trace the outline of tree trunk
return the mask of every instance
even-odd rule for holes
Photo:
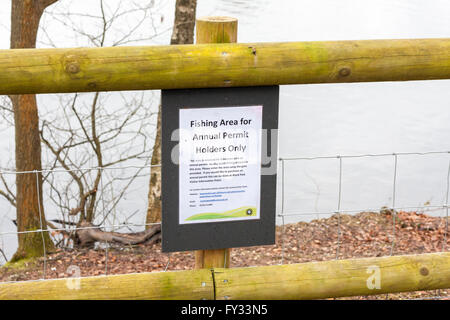
[[[17,171],[41,171],[41,148],[40,144],[38,110],[35,95],[28,95],[18,95],[10,96],[13,105],[15,126],[15,158]],[[38,173],[16,174],[16,190],[17,203],[16,208],[18,232],[46,229],[46,223],[43,206],[42,187],[42,174]],[[11,21],[11,49],[22,48],[35,48],[39,22],[45,8],[58,0],[12,0]],[[40,256],[55,248],[47,232],[40,233],[39,232],[18,234],[19,246],[11,261],[15,261],[25,258]]]
[[[171,45],[178,44],[192,44],[194,39],[194,33],[196,9],[197,0],[176,0],[175,17],[171,41]],[[161,221],[161,167],[152,167],[151,172],[149,185],[148,206],[146,223],[153,223]],[[158,111],[157,130],[151,163],[153,165],[159,165],[161,162],[161,104]]]

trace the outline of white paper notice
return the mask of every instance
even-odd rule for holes
[[[179,224],[259,219],[260,215],[261,150],[262,106],[243,106],[236,107],[192,108],[180,109],[179,117],[180,121],[179,205]]]

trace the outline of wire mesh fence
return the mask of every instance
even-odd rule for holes
[[[279,206],[277,216],[280,221],[277,228],[277,243],[272,246],[237,248],[232,251],[232,267],[258,265],[280,264],[359,257],[384,256],[413,253],[448,251],[450,175],[450,151],[421,152],[345,155],[309,157],[285,157],[279,159],[279,190],[278,194]],[[36,230],[0,232],[0,238],[9,235],[17,236],[32,233],[41,233],[44,253],[38,264],[41,271],[36,273],[33,279],[67,278],[91,275],[140,272],[145,271],[166,271],[193,267],[193,253],[161,253],[159,244],[151,245],[153,255],[149,256],[149,250],[138,253],[134,251],[125,257],[134,268],[115,269],[116,257],[114,252],[137,246],[111,241],[103,241],[101,246],[97,247],[96,253],[104,252],[100,264],[92,274],[92,267],[83,268],[89,249],[81,249],[77,254],[75,248],[64,247],[62,252],[72,252],[69,263],[63,263],[65,271],[57,273],[59,259],[64,255],[60,252],[55,254],[48,251],[45,246],[44,233],[57,234],[61,232],[72,234],[84,230],[106,228],[114,232],[125,227],[133,230],[159,225],[161,223],[134,223],[128,222],[105,225],[80,226],[76,224],[53,228],[44,225],[45,218],[39,202],[39,214],[40,228]],[[287,210],[286,195],[288,186],[286,182],[288,176],[287,163],[322,160],[337,164],[338,171],[335,210],[315,211]],[[343,168],[346,161],[355,158],[387,158],[392,160],[391,189],[390,206],[379,208],[343,209],[344,183],[345,172]],[[444,201],[437,205],[407,206],[398,205],[397,197],[400,160],[411,156],[418,157],[431,155],[448,157],[448,168],[443,176],[445,182]],[[30,174],[35,175],[37,187],[40,173],[66,173],[70,171],[63,168],[19,172],[12,170],[0,170],[0,174],[5,175]],[[93,167],[73,169],[77,171],[122,170],[127,168],[147,169],[161,165],[148,165],[144,166],[112,167],[105,168]],[[441,290],[418,298],[435,299],[448,298],[449,290]],[[18,277],[2,278],[3,282],[14,282],[20,280],[32,280],[26,276]],[[413,234],[422,236],[410,248],[407,238]],[[143,270],[138,267],[145,260],[148,265],[154,263],[157,268]],[[315,216],[317,219],[307,223],[301,221],[304,216]],[[442,212],[442,214],[432,217],[423,216],[424,212]],[[285,223],[288,218],[297,219],[295,223]],[[377,225],[377,220],[382,220],[383,224]],[[411,220],[418,221],[422,222],[410,224]],[[4,260],[8,259],[2,251]],[[99,274],[99,267],[104,268]],[[351,218],[360,215],[358,219]],[[410,298],[419,299],[415,296]]]

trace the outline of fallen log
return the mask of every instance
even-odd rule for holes
[[[141,232],[131,233],[123,233],[102,231],[99,227],[83,220],[76,232],[77,244],[83,247],[88,247],[92,246],[97,242],[103,242],[118,243],[127,245],[144,244],[151,244],[155,243],[161,239],[161,225],[155,225]]]

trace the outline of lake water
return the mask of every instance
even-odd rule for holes
[[[302,85],[282,86],[280,90],[279,156],[285,158],[413,152],[450,151],[450,80],[432,81]],[[198,2],[197,16],[222,15],[235,17],[239,19],[238,42],[258,42],[416,38],[450,37],[450,2],[443,0],[340,0],[212,0]],[[393,179],[396,172],[395,207],[435,207],[445,203],[450,154],[429,154],[425,155],[398,155],[396,168],[394,156],[353,158],[342,158],[342,168],[338,158],[284,161],[285,180],[279,175],[278,212],[308,214],[286,217],[285,222],[308,220],[328,215],[339,207],[343,210],[379,209],[383,206],[391,206],[393,201]],[[129,222],[143,223],[145,217],[148,179],[138,179],[119,209],[123,213],[139,211]],[[173,19],[174,1],[159,1],[162,27],[168,30]],[[4,210],[0,219],[0,232],[15,231],[10,221],[16,213],[3,201]],[[0,242],[9,257],[14,252],[16,243],[15,235],[0,236]],[[8,26],[3,22],[0,43],[2,48],[7,48],[9,37],[7,33]],[[152,44],[165,44],[169,42],[170,30],[152,40]],[[1,146],[13,157],[14,141],[5,139]],[[63,35],[59,35],[62,46],[74,46]],[[434,215],[443,215],[446,211],[437,209],[429,212]],[[341,197],[339,202],[339,185],[341,167]],[[8,17],[9,12],[3,10],[1,17]],[[10,129],[1,133],[12,137]],[[6,167],[9,160],[4,159],[1,166]],[[50,95],[39,99],[51,99]],[[48,216],[53,214],[47,208]]]

